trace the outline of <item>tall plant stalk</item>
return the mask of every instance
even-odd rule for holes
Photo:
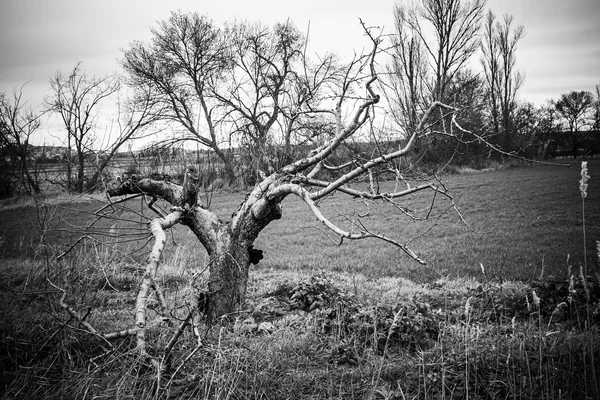
[[[582,199],[582,218],[583,240],[583,247],[584,267],[584,271],[586,277],[588,273],[587,266],[586,243],[585,211],[585,199],[587,196],[587,191],[588,183],[587,183],[590,178],[588,174],[587,161],[583,161],[581,165],[581,175],[580,184],[579,188]]]
[[[587,282],[587,276],[588,272],[587,265],[586,242],[585,211],[585,199],[587,196],[588,181],[590,177],[588,173],[587,162],[582,160],[581,167],[581,176],[579,189],[582,199],[582,218],[584,262],[582,277],[582,282],[586,295],[586,299],[587,305],[586,309],[587,319],[587,327],[591,328],[590,307],[591,303],[590,294]],[[594,361],[594,343],[589,343],[591,361],[591,365],[594,384],[594,390],[596,394],[600,393],[600,389],[598,386],[598,382],[596,369]]]

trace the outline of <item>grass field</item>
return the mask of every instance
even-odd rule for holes
[[[191,355],[195,340],[187,330],[174,352],[174,368],[160,378],[137,357],[131,338],[116,340],[110,352],[103,352],[100,339],[86,333],[59,307],[59,293],[47,280],[68,289],[67,301],[102,333],[130,328],[133,322],[133,309],[148,239],[145,222],[155,216],[135,201],[85,230],[105,201],[101,196],[56,199],[38,203],[3,204],[0,210],[0,266],[1,310],[0,389],[6,398],[316,398],[430,399],[483,398],[593,398],[600,395],[600,366],[598,287],[596,278],[582,279],[578,273],[584,261],[583,219],[578,164],[573,169],[539,166],[451,175],[444,178],[468,227],[442,196],[437,196],[428,221],[414,222],[389,203],[377,206],[335,195],[321,204],[324,214],[346,228],[358,213],[369,228],[409,244],[429,264],[421,266],[395,248],[372,240],[339,244],[322,230],[300,201],[290,198],[284,202],[284,217],[268,226],[254,245],[264,251],[265,258],[251,271],[247,313],[239,317],[272,323],[274,329],[261,333],[234,325],[206,331],[204,348]],[[172,230],[160,278],[176,317],[187,300],[187,276],[207,263],[206,255],[184,226]],[[585,201],[586,265],[590,276],[599,270],[596,240],[600,240],[600,161],[591,159],[588,195]],[[246,193],[213,193],[210,208],[227,221]],[[173,326],[154,329],[150,340],[157,355],[172,334]],[[412,197],[402,204],[429,213],[431,198]],[[86,233],[95,238],[83,240],[60,265],[53,259]],[[320,295],[324,305],[308,313],[306,305]]]
[[[291,197],[284,202],[284,217],[266,227],[255,246],[264,250],[265,258],[257,268],[311,271],[322,269],[362,274],[368,277],[397,276],[424,283],[443,276],[478,276],[482,263],[490,274],[511,280],[528,280],[538,277],[544,264],[545,273],[559,276],[565,273],[567,254],[574,265],[583,262],[581,199],[578,188],[579,166],[570,169],[547,166],[537,166],[448,176],[444,179],[469,227],[464,224],[456,212],[449,210],[439,218],[415,223],[388,204],[367,205],[360,200],[352,200],[340,195],[329,198],[322,205],[324,214],[347,227],[346,217],[356,212],[370,215],[362,220],[373,229],[404,242],[420,236],[409,244],[429,264],[423,268],[394,247],[370,239],[360,242],[345,242],[340,246],[337,239],[323,232],[303,203]],[[66,247],[82,234],[80,227],[93,220],[92,213],[106,203],[102,196],[83,198],[75,197],[56,204],[49,203],[39,214],[34,205],[22,207],[5,205],[0,211],[2,245],[0,252],[4,257],[35,253],[40,240],[41,225],[48,225],[45,239],[51,245]],[[600,176],[600,162],[595,160],[589,164],[592,180],[588,192],[586,215],[587,231],[587,257],[597,268],[596,243],[600,235],[600,185],[593,185],[596,176]],[[233,193],[217,193],[212,196],[210,208],[226,221],[244,198],[245,192]],[[128,220],[145,221],[145,219],[125,210],[113,220],[102,222],[124,236],[133,229],[146,233],[146,225],[132,224]],[[172,250],[179,246],[194,250],[198,257],[203,257],[203,250],[196,249],[196,239],[184,226],[175,230]],[[419,196],[404,202],[415,210],[429,207],[431,196]],[[451,204],[438,195],[433,214],[440,214]],[[149,219],[155,215],[137,203],[130,205]]]

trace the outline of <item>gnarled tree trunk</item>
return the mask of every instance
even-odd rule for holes
[[[276,176],[268,178],[255,188],[234,214],[229,222],[221,222],[216,214],[206,209],[199,201],[197,179],[194,169],[188,169],[183,186],[171,182],[154,180],[146,178],[138,180],[134,178],[112,182],[107,193],[112,196],[141,193],[154,197],[159,197],[169,202],[174,207],[182,210],[180,222],[192,230],[206,250],[209,256],[209,280],[202,307],[205,311],[210,322],[218,318],[241,309],[244,305],[250,264],[256,251],[251,248],[260,231],[272,221],[281,217],[281,202],[285,196],[277,196],[267,200],[266,189],[279,183],[280,177]]]

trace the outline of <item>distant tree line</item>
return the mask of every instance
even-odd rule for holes
[[[22,100],[23,86],[11,95],[0,93],[0,197],[18,194],[40,194],[47,179],[40,170],[41,154],[30,142],[46,115],[58,117],[64,128],[59,162],[64,166],[64,178],[53,182],[67,191],[82,193],[100,188],[115,156],[134,140],[155,132],[165,132],[161,141],[152,145],[166,148],[193,143],[209,152],[220,168],[219,178],[231,185],[240,184],[251,185],[295,160],[304,149],[321,147],[323,138],[334,134],[336,125],[329,117],[336,108],[333,92],[340,92],[359,101],[362,95],[349,92],[360,77],[346,75],[365,60],[361,57],[342,61],[334,53],[309,58],[307,35],[289,21],[271,26],[245,21],[230,22],[218,27],[209,17],[195,13],[172,12],[169,18],[156,25],[148,42],[136,41],[123,51],[121,76],[88,77],[80,62],[66,74],[59,70],[50,80],[50,92],[40,110],[28,109]],[[385,48],[385,74],[377,80],[386,117],[369,122],[353,142],[339,148],[334,156],[340,165],[357,163],[394,147],[404,146],[431,103],[437,101],[459,109],[458,114],[437,110],[440,115],[431,132],[445,132],[452,117],[465,132],[477,132],[477,140],[456,130],[450,135],[419,134],[415,155],[402,161],[437,173],[449,165],[485,166],[491,160],[503,160],[512,155],[533,159],[565,155],[575,157],[598,151],[600,123],[600,88],[597,84],[595,93],[572,91],[540,107],[518,99],[525,75],[516,69],[518,45],[525,33],[524,26],[514,26],[513,16],[498,18],[491,10],[485,11],[486,0],[424,0],[418,3],[398,0],[393,9],[395,28]],[[393,162],[373,170],[373,174],[398,172]],[[319,168],[334,175],[342,169],[324,163]],[[109,135],[99,127],[99,119],[111,120]],[[107,104],[116,104],[116,109],[106,113]]]

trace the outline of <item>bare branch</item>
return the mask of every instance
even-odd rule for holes
[[[147,321],[146,315],[147,311],[147,302],[149,294],[149,290],[152,288],[160,295],[157,282],[155,280],[164,246],[166,242],[166,236],[164,230],[173,226],[180,221],[182,214],[182,210],[176,209],[164,218],[156,218],[149,225],[155,240],[143,278],[138,295],[136,303],[136,325],[138,329],[137,336],[137,341],[138,349],[145,354],[145,329]],[[164,313],[166,306],[164,297],[160,296],[161,304]]]
[[[85,317],[83,317],[74,309],[67,304],[66,301],[67,292],[65,288],[61,288],[56,285],[48,279],[48,283],[53,287],[58,290],[62,293],[59,302],[60,306],[73,318],[91,334],[98,337],[102,339],[112,348],[112,344],[108,340],[108,339],[98,332],[89,322],[85,321]]]
[[[445,109],[454,110],[454,108],[439,102],[433,102],[425,114],[421,119],[417,128],[413,133],[406,145],[402,148],[398,150],[371,160],[359,166],[336,180],[320,191],[314,193],[310,196],[315,200],[321,198],[340,188],[351,180],[364,173],[369,169],[385,163],[397,158],[405,156],[413,147],[418,135],[422,130],[425,123],[436,109]]]
[[[437,191],[440,189],[431,183],[408,188],[404,190],[400,191],[385,193],[374,193],[358,190],[343,186],[336,189],[336,191],[353,196],[371,200],[388,199],[392,199],[406,196],[424,190],[432,190]],[[331,182],[323,181],[309,178],[297,177],[295,181],[309,185],[314,186],[328,188],[331,184]],[[320,192],[315,192],[310,194],[310,195],[313,200],[318,200],[324,196],[319,195]]]
[[[368,230],[364,229],[359,233],[353,233],[345,231],[334,224],[322,214],[320,210],[314,202],[310,194],[300,186],[295,184],[284,184],[273,189],[267,194],[267,198],[276,198],[285,196],[287,194],[294,194],[304,201],[319,221],[332,231],[337,234],[342,238],[346,238],[352,240],[356,240],[368,238],[376,238],[387,242],[399,248],[416,261],[423,265],[427,264],[423,260],[418,257],[412,250],[395,240],[383,235],[372,232]]]
[[[284,167],[281,171],[291,174],[295,174],[303,171],[310,167],[315,165],[324,160],[330,155],[346,140],[357,132],[365,123],[369,116],[369,110],[380,101],[380,96],[373,90],[373,84],[378,80],[374,65],[375,56],[380,52],[378,50],[380,39],[371,37],[373,43],[373,47],[367,58],[369,70],[369,75],[365,83],[365,87],[367,94],[366,98],[359,99],[361,102],[354,112],[349,124],[343,127],[342,120],[342,104],[346,97],[346,90],[351,81],[345,80],[343,85],[345,89],[339,97],[337,105],[334,112],[336,117],[336,132],[335,136],[321,146],[314,150],[306,157]],[[351,63],[351,66],[346,70],[348,75],[355,63]]]
[[[145,195],[142,193],[136,193],[138,194],[133,194],[122,198],[115,201],[112,201],[109,196],[107,196],[108,202],[110,203],[105,205],[93,213],[97,215],[104,211],[104,210],[117,204],[125,202],[134,198],[136,198]]]
[[[473,136],[479,141],[487,146],[491,149],[500,154],[527,162],[531,162],[539,164],[571,168],[570,164],[564,164],[533,160],[519,155],[515,152],[508,152],[503,150],[499,147],[491,143],[482,136],[472,131],[467,130],[460,126],[456,120],[454,115],[451,122],[455,127],[463,132]]]
[[[133,177],[122,179],[124,180],[118,179],[109,184],[107,190],[108,195],[112,197],[116,196],[136,194],[147,194],[151,196],[160,197],[175,206],[182,206],[181,200],[181,196],[183,192],[183,188],[175,183],[155,180],[149,178],[137,179],[134,175]]]

